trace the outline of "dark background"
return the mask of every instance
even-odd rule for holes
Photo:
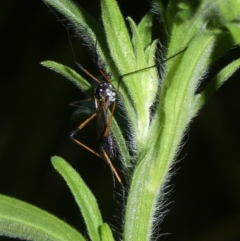
[[[71,141],[68,134],[79,124],[71,120],[75,109],[67,104],[72,101],[83,99],[83,94],[71,83],[59,75],[43,67],[39,63],[44,60],[54,60],[75,68],[67,34],[61,24],[57,22],[56,18],[40,0],[26,0],[24,1],[5,1],[1,2],[0,23],[1,28],[0,49],[1,56],[0,75],[0,193],[20,199],[33,204],[56,215],[78,229],[85,234],[83,223],[76,204],[64,182],[51,165],[50,157],[54,155],[62,156],[79,172],[96,197],[103,215],[104,221],[117,225],[118,221],[116,217],[119,213],[119,205],[111,206],[116,196],[117,187],[114,190],[111,172],[106,164]],[[162,236],[159,240],[170,241],[201,241],[235,241],[240,240],[240,120],[240,85],[238,72],[222,87],[206,105],[192,124],[180,156],[181,161],[175,165],[176,174],[171,179],[168,198],[170,203],[166,209],[170,209],[159,229]],[[147,1],[118,1],[125,16],[132,16],[137,22],[148,9]],[[93,73],[97,73],[97,69],[87,51],[80,41],[74,41],[74,46],[78,61]],[[92,123],[81,133],[84,143],[94,142],[95,129]],[[77,1],[88,10],[93,12],[94,16],[99,16],[98,1]],[[232,59],[240,56],[240,50],[236,48],[223,59],[214,67],[226,63]],[[211,69],[212,75],[216,69]]]

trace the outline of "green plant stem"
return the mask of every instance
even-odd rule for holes
[[[154,217],[156,209],[160,207],[158,201],[163,199],[163,188],[169,174],[169,171],[175,157],[186,128],[193,116],[194,97],[194,93],[199,80],[206,67],[206,62],[213,48],[215,40],[215,36],[210,34],[202,34],[191,44],[184,55],[180,65],[176,71],[170,85],[166,91],[164,89],[167,86],[163,86],[164,100],[160,96],[162,103],[157,111],[156,117],[153,121],[150,131],[148,144],[151,140],[152,145],[145,151],[138,157],[140,163],[135,170],[132,181],[127,206],[124,240],[138,240],[149,241],[153,231],[155,218]],[[164,124],[162,128],[159,124],[161,119],[164,114]],[[197,47],[198,41],[201,41],[202,45]],[[195,50],[195,55],[191,55],[193,50]]]

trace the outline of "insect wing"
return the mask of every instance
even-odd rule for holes
[[[113,138],[110,129],[109,130],[107,133],[107,135],[104,135],[105,132],[108,125],[108,107],[105,100],[107,98],[102,98],[101,102],[100,100],[98,100],[96,101],[97,109],[97,116],[96,114],[97,122],[97,139],[99,143],[99,150],[101,155],[105,160],[103,153],[104,151],[108,154],[110,158],[114,158],[115,156],[115,148]]]

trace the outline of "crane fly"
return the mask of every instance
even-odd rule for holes
[[[105,79],[104,81],[100,81],[91,74],[77,62],[78,67],[98,83],[97,87],[94,94],[94,100],[96,112],[78,126],[76,130],[72,132],[70,136],[72,140],[86,149],[97,156],[105,160],[109,165],[111,169],[119,183],[122,183],[121,179],[111,161],[115,156],[115,147],[113,137],[110,129],[110,125],[113,114],[116,107],[116,101],[117,91],[110,82],[107,77],[101,69],[100,71]],[[97,137],[99,145],[99,153],[90,148],[86,145],[76,139],[75,136],[79,130],[83,129],[90,121],[95,118],[97,119]],[[111,104],[112,106],[111,114],[108,114],[108,109],[109,111]]]

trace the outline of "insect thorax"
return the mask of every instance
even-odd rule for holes
[[[99,101],[102,101],[104,98],[106,105],[106,109],[114,102],[116,101],[116,91],[113,86],[109,83],[104,81],[99,84],[95,90],[95,95],[94,93],[95,98]]]

